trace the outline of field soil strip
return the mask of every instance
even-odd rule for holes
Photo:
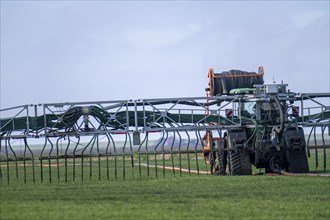
[[[173,170],[185,172],[190,173],[188,172],[192,173],[207,174],[211,174],[211,172],[207,171],[190,170],[188,169],[181,168],[181,169],[178,167],[165,166],[159,165],[155,166],[157,165],[148,164],[150,165],[146,164],[137,164],[139,163],[135,164],[135,165],[139,165],[145,167],[158,168],[162,169]]]
[[[282,170],[280,174],[288,176],[317,176],[326,177],[330,177],[330,173],[291,173],[283,171]]]

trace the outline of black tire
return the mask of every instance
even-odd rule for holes
[[[215,173],[217,172],[218,166],[215,161],[216,161],[216,152],[214,151],[212,152],[211,153],[210,151],[208,160],[210,164],[211,173],[216,175]]]
[[[301,150],[288,150],[287,155],[287,159],[288,163],[287,170],[288,172],[297,173],[307,173],[309,172],[309,168],[307,156],[304,148]]]
[[[240,175],[252,175],[252,168],[251,164],[250,155],[248,151],[244,150],[239,150],[241,151],[230,151],[228,154],[228,159],[229,165],[228,163],[229,169],[229,174],[233,176]]]
[[[220,149],[217,153],[217,157],[218,161],[216,168],[215,175],[225,175],[228,173],[226,172],[227,166],[227,153],[228,155],[227,148],[228,144],[227,140],[227,136],[225,133],[224,140],[224,149]]]
[[[223,175],[221,176],[228,174],[226,173],[227,165],[227,153],[228,155],[227,148],[227,140],[226,136],[227,136],[225,133],[224,142],[224,149],[220,149],[217,153],[218,162],[215,170],[214,175],[218,176]]]
[[[221,151],[223,152],[218,152],[217,157],[218,155],[218,162],[215,173],[213,174],[218,175],[226,175],[227,163],[227,151]]]

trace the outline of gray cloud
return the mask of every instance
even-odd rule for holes
[[[255,72],[259,65],[264,65],[266,73],[265,78],[270,83],[274,77],[277,81],[289,82],[292,90],[306,92],[329,92],[329,2],[159,2],[18,2],[1,2],[1,108],[30,103],[129,99],[167,97],[204,96],[204,89],[207,84],[207,71],[211,66],[217,71],[233,69],[242,69]]]

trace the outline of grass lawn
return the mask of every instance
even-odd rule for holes
[[[49,166],[43,167],[44,183],[40,181],[40,167],[36,167],[36,182],[31,181],[31,174],[32,168],[27,166],[25,173],[27,174],[27,185],[23,183],[24,170],[20,166],[18,172],[18,181],[16,181],[15,167],[10,167],[10,184],[7,184],[6,175],[7,167],[2,167],[3,178],[0,187],[0,219],[125,219],[242,219],[330,219],[330,177],[290,176],[268,176],[264,175],[250,176],[219,176],[190,174],[184,173],[180,178],[180,172],[176,171],[174,176],[172,170],[166,170],[158,169],[158,178],[156,178],[155,168],[151,169],[147,178],[148,170],[144,167],[130,167],[130,161],[117,160],[118,180],[114,178],[114,160],[110,161],[110,179],[106,178],[106,161],[102,160],[98,167],[98,161],[93,160],[92,174],[90,178],[90,166],[76,166],[76,181],[72,181],[73,167],[68,166],[67,171],[62,167],[51,167],[52,183],[49,182]],[[310,166],[312,172],[319,172],[323,170],[323,163],[316,169],[315,161],[312,154]],[[123,181],[122,167],[126,167],[126,177]],[[68,174],[68,184],[64,180],[64,174]],[[165,165],[171,165],[171,160],[167,160]],[[84,182],[81,181],[81,174],[84,174]],[[185,161],[182,165],[186,169],[187,165]],[[206,170],[201,161],[201,169]],[[328,163],[325,171],[329,173]],[[99,171],[102,178],[98,180]],[[142,175],[139,179],[139,168]],[[195,168],[192,162],[191,168]],[[175,167],[180,165],[176,162]],[[154,164],[154,160],[149,163]],[[86,160],[87,164],[91,161]]]
[[[154,179],[145,179],[109,181],[100,181],[68,183],[63,182],[51,184],[47,183],[2,185],[0,189],[1,196],[0,219],[110,219],[114,218],[127,219],[215,219],[223,218],[242,219],[330,219],[330,178],[326,177],[286,176],[248,176],[238,177],[224,176],[220,177],[208,176],[192,176],[190,177],[170,177]]]

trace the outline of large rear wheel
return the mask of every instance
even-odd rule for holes
[[[214,174],[217,175],[226,175],[227,163],[227,151],[221,151],[219,152],[218,153],[218,162],[216,170]]]
[[[300,150],[288,150],[287,155],[287,159],[288,163],[287,170],[288,172],[297,173],[307,173],[309,172],[309,168],[307,156],[304,148]]]
[[[216,168],[215,175],[226,175],[227,173],[227,154],[228,156],[227,147],[227,136],[225,133],[224,142],[224,148],[222,148],[217,152],[217,156],[218,162]]]
[[[233,176],[238,175],[251,175],[252,173],[252,167],[251,163],[250,156],[249,152],[243,149],[242,150],[232,151],[231,150],[228,154],[228,158],[229,174]]]

